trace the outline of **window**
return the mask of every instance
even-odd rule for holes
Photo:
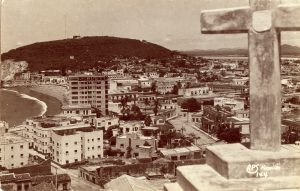
[[[124,148],[124,144],[120,144],[120,147],[123,148]]]
[[[22,159],[24,155],[22,154],[20,154],[20,156]]]
[[[14,164],[11,164],[11,167],[14,167]]]
[[[139,148],[139,145],[136,145],[136,148]]]
[[[17,186],[17,191],[21,191],[22,189],[22,184],[18,185]]]
[[[100,141],[100,138],[98,138],[98,141]]]
[[[19,164],[22,166],[25,164],[22,162]]]
[[[74,142],[75,145],[77,145],[77,142]]]
[[[100,147],[102,146],[98,146],[98,149],[102,148]]]
[[[12,156],[11,154],[11,158],[14,158],[13,154]]]
[[[25,184],[24,187],[25,191],[27,191],[29,189],[29,185],[27,184]]]
[[[15,147],[11,146],[11,150],[13,150],[13,148]]]
[[[23,149],[23,145],[20,145],[20,149]]]
[[[65,143],[65,146],[68,146],[68,143]]]
[[[69,164],[69,160],[66,160],[66,164]]]
[[[92,139],[92,143],[94,140],[95,139]]]
[[[92,150],[94,150],[94,147],[92,147]]]
[[[66,155],[69,155],[69,153],[70,152],[66,151]]]
[[[77,153],[77,150],[74,150],[75,153]]]

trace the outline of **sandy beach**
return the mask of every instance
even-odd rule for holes
[[[16,126],[21,124],[28,118],[44,115],[56,115],[61,113],[61,106],[67,103],[66,95],[67,91],[66,87],[51,85],[41,85],[43,86],[30,87],[22,86],[4,89],[0,89],[0,109],[0,120],[8,122],[9,126]]]
[[[52,85],[39,85],[41,86],[30,87],[31,90],[44,94],[54,97],[59,100],[62,104],[63,105],[69,104],[67,102],[67,98],[66,96],[67,92],[67,88],[62,86]]]

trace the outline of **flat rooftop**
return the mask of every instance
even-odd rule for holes
[[[70,120],[70,117],[59,115],[54,115],[54,116],[39,117],[35,117],[31,118],[36,122],[45,123],[50,123],[61,122]]]
[[[191,146],[189,147],[174,148],[172,149],[163,149],[159,151],[165,156],[172,155],[182,154],[192,152],[197,152],[202,150],[199,147],[195,146]]]
[[[5,136],[0,136],[0,145],[13,144],[17,143],[21,143],[28,142],[27,139],[24,138],[15,134],[10,133],[6,133],[6,134],[3,135]]]
[[[61,107],[64,111],[64,109],[66,110],[70,109],[68,110],[77,109],[91,109],[92,108],[91,105],[64,105]]]

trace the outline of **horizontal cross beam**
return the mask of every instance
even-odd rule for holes
[[[233,9],[228,9],[212,10],[202,11],[200,17],[201,27],[201,31],[203,34],[226,33],[247,33],[249,29],[249,27],[251,23],[251,12],[250,7],[242,7]]]
[[[202,11],[200,16],[201,28],[201,32],[204,34],[215,34],[226,33],[230,34],[235,33],[247,33],[252,25],[252,13],[256,11],[249,7],[239,7],[241,8],[227,9],[222,9],[210,10]],[[283,31],[300,31],[300,4],[283,4],[277,6],[272,14],[274,18],[274,28]]]
[[[277,7],[275,13],[275,27],[280,30],[285,31],[299,31],[300,29],[300,5],[298,4],[282,4]]]

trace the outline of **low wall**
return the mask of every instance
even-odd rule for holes
[[[48,160],[36,165],[25,166],[20,168],[9,169],[8,171],[11,173],[19,174],[26,173],[30,173],[31,176],[44,175],[51,175],[51,160]]]
[[[174,161],[169,161],[158,163],[154,162],[123,165],[108,166],[100,167],[95,171],[91,172],[84,171],[83,169],[80,169],[81,173],[84,174],[84,177],[81,177],[101,186],[103,186],[102,187],[112,179],[114,179],[124,174],[137,177],[139,176],[143,176],[147,175],[147,173],[151,172],[155,174],[166,174],[166,173],[175,175],[177,166],[190,165],[203,164],[205,163],[205,159],[190,159],[192,160]]]

